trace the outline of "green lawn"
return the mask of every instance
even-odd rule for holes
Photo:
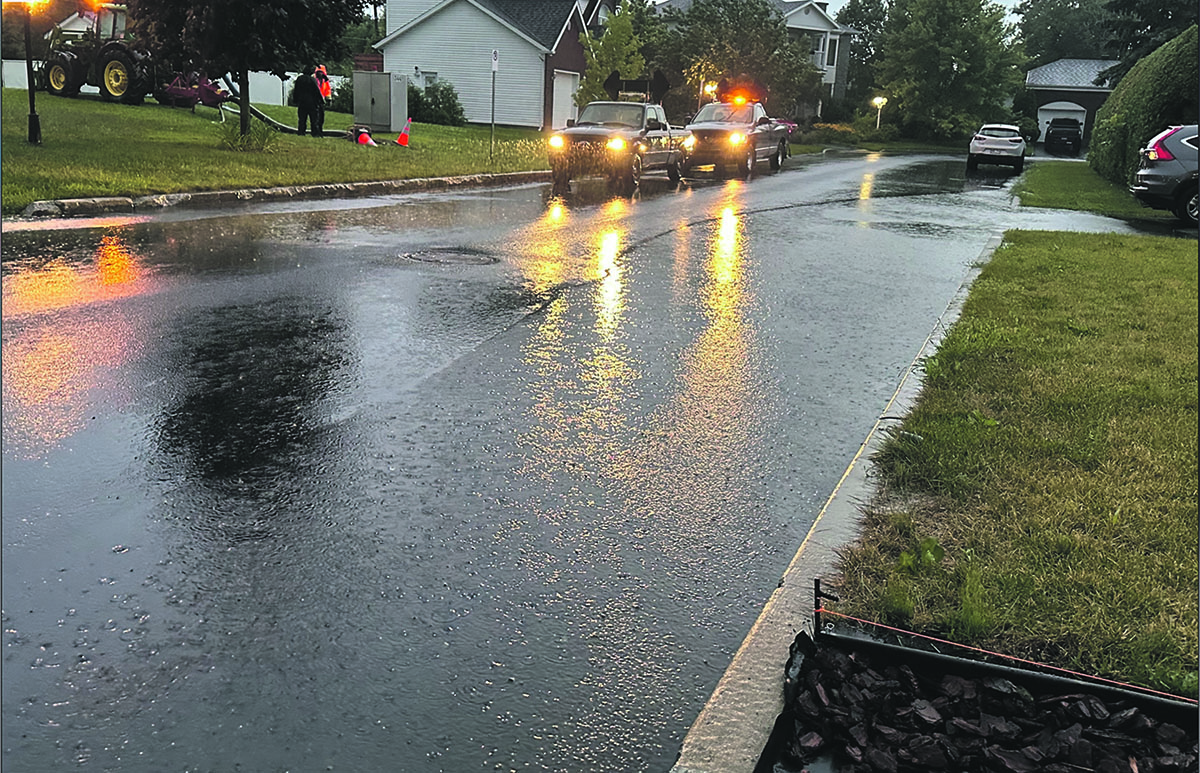
[[[1118,186],[1100,177],[1086,163],[1040,159],[1035,163],[1026,165],[1026,171],[1012,188],[1025,206],[1087,211],[1121,219],[1174,220],[1170,212],[1142,207],[1138,201],[1132,197],[1124,186]]]
[[[408,149],[395,145],[396,133],[377,135],[378,148],[364,147],[337,138],[315,138],[278,133],[271,152],[238,152],[221,148],[219,112],[199,105],[195,111],[161,106],[151,100],[138,107],[108,103],[86,96],[70,99],[38,93],[36,103],[44,139],[39,147],[28,144],[28,92],[4,88],[0,116],[0,194],[3,214],[18,213],[34,200],[111,195],[138,195],[251,187],[348,182],[549,169],[541,134],[537,131],[497,128],[493,153],[490,127],[453,127],[413,124]],[[296,118],[295,110],[287,107],[261,107],[269,116],[291,125]],[[347,128],[353,123],[352,115],[328,113],[326,129]]]
[[[891,435],[876,460],[892,502],[867,507],[860,542],[842,555],[842,611],[1084,671],[1195,696],[1197,692],[1197,249],[1195,239],[1011,231],[972,287],[962,314],[934,356],[925,361],[923,390],[911,415]]]

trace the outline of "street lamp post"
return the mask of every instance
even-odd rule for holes
[[[881,114],[883,106],[888,102],[887,98],[882,96],[877,96],[872,100],[872,104],[877,108],[877,116],[876,129],[879,130],[881,123]]]
[[[26,54],[26,70],[29,101],[28,134],[28,140],[30,144],[41,144],[42,138],[40,123],[40,119],[36,111],[35,100],[35,85],[32,59],[33,55],[32,50],[31,18],[35,8],[41,0],[24,0],[20,3],[25,9],[24,39]],[[14,4],[9,0],[5,0],[4,5]]]

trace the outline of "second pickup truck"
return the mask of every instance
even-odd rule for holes
[[[603,175],[615,189],[627,193],[636,188],[644,171],[665,170],[672,183],[679,180],[684,159],[683,140],[686,133],[669,125],[662,105],[649,103],[597,101],[589,103],[580,112],[577,120],[568,123],[567,128],[553,133],[547,141],[554,189],[561,192],[567,189],[572,178],[584,176]]]

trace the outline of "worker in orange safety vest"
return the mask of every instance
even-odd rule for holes
[[[330,79],[329,79],[324,65],[318,64],[314,71],[313,77],[317,83],[321,98],[317,107],[317,111],[315,119],[316,130],[314,132],[314,136],[321,136],[323,128],[326,104],[331,97],[332,91]]]

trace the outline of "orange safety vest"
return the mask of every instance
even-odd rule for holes
[[[326,99],[330,98],[332,92],[331,83],[323,67],[318,67],[314,76],[316,79],[322,97]]]

